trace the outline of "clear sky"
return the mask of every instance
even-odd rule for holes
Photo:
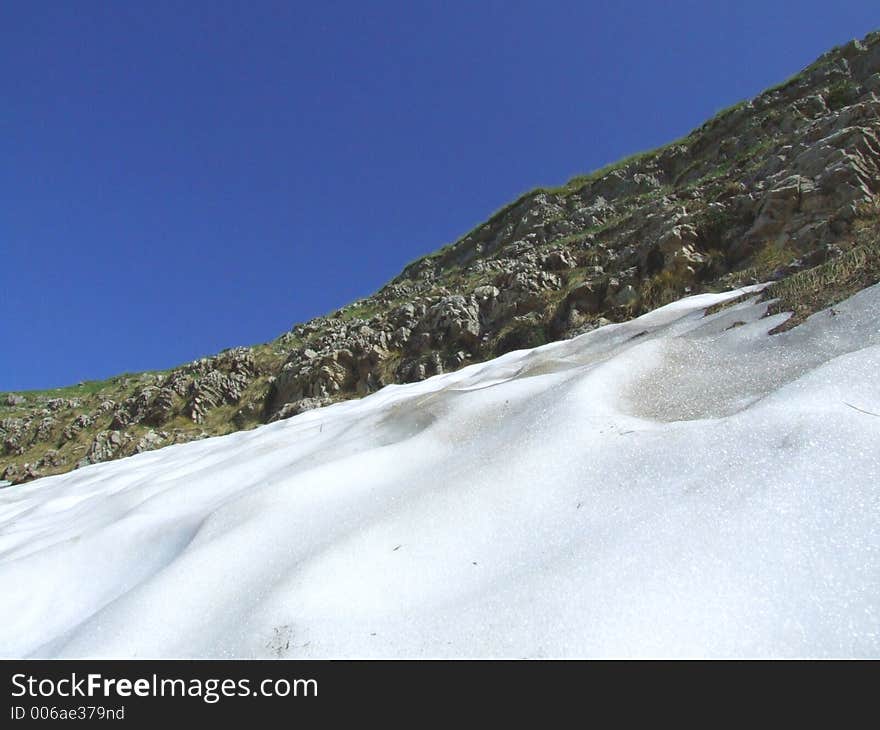
[[[295,324],[373,292],[411,260],[454,240],[521,192],[539,185],[552,185],[631,153],[676,139],[724,107],[785,79],[829,48],[880,27],[877,1],[602,2],[427,1],[361,2],[118,2],[5,0],[0,12],[0,390],[53,387],[130,371],[165,368],[230,347],[270,340]]]

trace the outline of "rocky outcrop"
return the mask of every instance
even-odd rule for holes
[[[130,439],[130,435],[121,433],[117,430],[112,431],[104,431],[100,432],[95,436],[85,457],[80,461],[80,465],[92,464],[107,460],[113,457]]]

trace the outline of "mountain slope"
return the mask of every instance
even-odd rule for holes
[[[876,656],[880,650],[880,382],[880,284],[776,336],[768,336],[788,315],[767,316],[757,293],[706,294],[683,300],[623,324],[607,325],[576,338],[525,351],[304,414],[251,431],[165,449],[0,491],[0,656],[514,656]]]
[[[780,280],[777,293],[800,319],[880,279],[877,251],[880,225],[880,33],[830,51],[792,79],[713,118],[681,140],[555,188],[531,191],[453,244],[411,264],[377,294],[292,329],[273,342],[252,348],[239,348],[162,373],[144,373],[42,393],[7,394],[0,399],[0,477],[17,482],[159,447],[286,418],[314,407],[371,393],[389,383],[414,382],[516,349],[568,337],[612,321],[622,321],[689,293],[723,290],[757,281]]]

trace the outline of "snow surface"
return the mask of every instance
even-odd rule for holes
[[[359,401],[342,403],[248,432],[167,448],[0,491],[0,656],[552,657],[583,656],[879,656],[880,644],[880,416],[880,314],[880,286],[873,287],[783,335],[767,335],[786,315],[762,318],[767,306],[752,299],[706,317],[703,309],[737,294],[703,295],[680,301],[627,323],[607,326],[575,339],[505,356],[416,384],[390,387]]]

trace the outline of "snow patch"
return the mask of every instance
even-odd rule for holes
[[[880,287],[872,287],[782,335],[767,335],[785,316],[763,317],[767,306],[751,299],[704,317],[704,309],[741,293],[692,296],[634,320],[409,385],[389,387],[362,400],[341,403],[247,432],[162,449],[0,491],[0,654],[7,656],[234,656],[247,657],[878,656],[880,646],[880,416]]]

